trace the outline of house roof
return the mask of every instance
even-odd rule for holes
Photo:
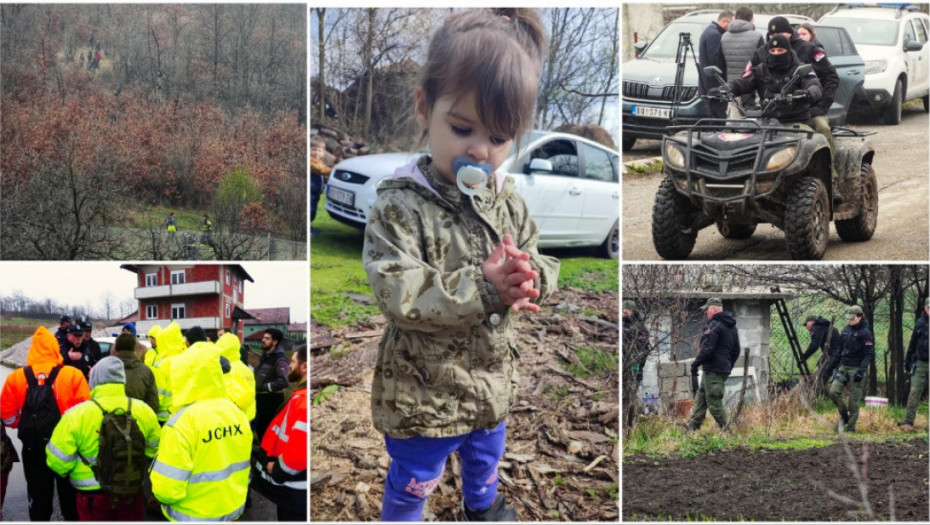
[[[235,271],[240,279],[245,279],[254,283],[254,279],[245,270],[242,265],[235,264],[221,265],[223,266],[227,266]],[[139,273],[143,265],[133,264],[122,264],[119,268],[135,273]],[[170,268],[176,265],[166,264],[160,266],[166,266]],[[185,267],[189,267],[191,265],[182,265]]]
[[[287,326],[287,332],[307,332],[307,323],[292,323]]]
[[[251,308],[247,311],[254,316],[253,319],[244,320],[244,325],[269,324],[281,324],[288,325],[290,322],[290,307],[279,307],[277,308]]]
[[[244,310],[237,306],[235,306],[231,315],[231,319],[235,320],[246,319],[244,320],[254,319],[254,316],[250,313]]]

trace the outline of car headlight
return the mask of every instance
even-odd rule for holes
[[[865,62],[865,72],[867,75],[872,74],[877,74],[885,72],[887,68],[888,64],[888,60],[872,60]]]
[[[685,165],[685,160],[684,155],[681,149],[671,141],[666,141],[665,154],[667,161],[672,167],[679,169],[684,169]]]
[[[787,165],[794,157],[797,150],[797,146],[789,146],[771,155],[766,165],[766,170],[768,171],[780,169]]]

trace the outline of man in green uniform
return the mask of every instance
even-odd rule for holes
[[[849,324],[845,327],[841,335],[842,348],[837,351],[830,367],[832,374],[830,396],[837,408],[841,418],[836,425],[838,430],[844,427],[846,432],[855,432],[859,411],[859,406],[864,386],[864,378],[874,352],[873,335],[864,317],[862,308],[856,304],[848,308],[846,313]],[[843,392],[847,385],[849,386],[848,400],[844,403]]]
[[[740,352],[739,338],[735,320],[731,312],[723,310],[722,301],[717,298],[711,298],[701,307],[708,321],[700,341],[698,354],[691,365],[692,375],[697,375],[699,367],[703,366],[703,380],[695,399],[687,429],[692,431],[700,428],[709,409],[712,415],[720,428],[726,429],[727,417],[723,402],[725,383]]]
[[[928,378],[928,315],[930,315],[930,297],[925,300],[924,312],[916,322],[909,345],[905,360],[905,368],[911,373],[910,389],[905,420],[897,422],[899,426],[913,425],[919,403],[927,386]]]

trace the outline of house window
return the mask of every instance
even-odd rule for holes
[[[242,293],[243,289],[243,281],[240,281],[239,284],[239,292]]]
[[[186,309],[184,303],[175,303],[177,304],[172,304],[171,309],[171,319],[182,319],[186,318]]]
[[[238,289],[234,289],[233,292],[233,302],[237,304],[239,303],[239,293]]]
[[[146,318],[149,319],[157,319],[158,312],[157,305],[147,305],[146,308]]]
[[[229,269],[227,268],[225,271],[225,282],[228,286],[230,284],[231,280],[231,273]]]
[[[145,286],[149,287],[150,286],[157,286],[157,273],[146,273],[145,276]]]
[[[230,316],[230,304],[227,302],[225,305],[225,317],[229,318]]]
[[[171,271],[171,284],[185,284],[185,271],[183,270]]]

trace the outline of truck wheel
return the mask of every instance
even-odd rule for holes
[[[890,105],[885,109],[884,116],[884,123],[890,125],[897,125],[901,122],[903,90],[903,86],[900,79],[896,81],[892,99]]]
[[[622,139],[622,151],[628,151],[633,148],[636,141],[636,137],[632,137],[624,136]]]
[[[665,177],[659,187],[656,196],[653,209],[652,224],[652,234],[654,246],[658,254],[665,259],[677,260],[686,258],[692,252],[697,236],[697,231],[689,220],[690,203],[676,191],[673,179]]]
[[[598,248],[598,256],[609,259],[619,259],[619,220],[615,222],[604,241]]]
[[[825,251],[829,237],[829,218],[830,214],[827,191],[822,182],[814,177],[806,176],[796,182],[792,187],[786,200],[788,204],[786,209],[785,230],[788,248],[793,259],[800,260],[817,260],[821,259]]]
[[[753,235],[756,229],[756,224],[728,224],[724,229],[724,224],[722,220],[718,219],[716,222],[717,230],[724,238],[737,240],[748,239]]]
[[[838,220],[834,222],[837,233],[844,241],[851,242],[868,241],[873,235],[877,225],[878,203],[878,191],[876,175],[870,164],[864,162],[861,167],[861,186],[862,192],[860,196],[860,212],[856,217],[846,220]]]

